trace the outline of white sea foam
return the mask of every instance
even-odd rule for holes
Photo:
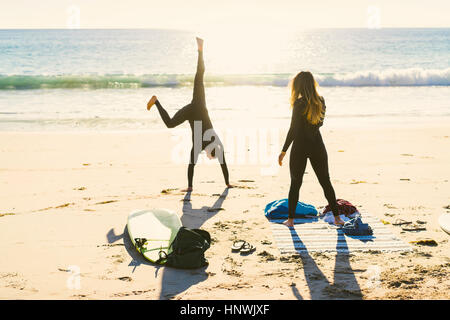
[[[450,68],[440,70],[438,69],[431,69],[411,68],[397,70],[393,69],[378,71],[364,71],[352,73],[336,75],[319,75],[315,78],[321,86],[450,86]]]
[[[37,75],[30,76],[22,75],[16,75],[0,76],[0,90],[41,89],[63,88],[67,89],[78,88],[92,89],[107,88],[112,89],[154,87],[175,87],[192,86],[194,75],[178,74],[156,74],[154,75],[63,75],[59,76]],[[442,69],[431,69],[411,68],[409,69],[393,69],[377,71],[361,71],[350,73],[331,74],[317,73],[315,77],[320,86],[326,87],[335,86],[355,87],[364,86],[450,86],[450,68]],[[254,74],[232,75],[226,74],[216,75],[205,75],[205,85],[210,86],[273,86],[280,87],[287,86],[294,74]]]

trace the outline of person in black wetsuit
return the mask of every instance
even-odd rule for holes
[[[191,127],[192,133],[192,140],[193,144],[190,155],[190,162],[188,168],[188,188],[183,191],[189,192],[193,190],[193,181],[194,167],[197,162],[199,155],[204,149],[209,159],[217,158],[219,160],[227,187],[231,188],[233,187],[229,182],[229,174],[224,155],[224,148],[218,136],[214,130],[206,107],[205,90],[203,81],[205,69],[203,57],[203,39],[197,38],[198,54],[197,69],[194,81],[193,98],[191,103],[178,110],[172,118],[171,118],[154,95],[147,104],[148,111],[155,103],[165,125],[169,128],[173,128],[188,120]]]
[[[326,198],[332,210],[335,220],[335,224],[340,225],[344,223],[339,216],[335,193],[330,180],[328,166],[328,161],[327,152],[319,129],[323,124],[326,106],[323,97],[319,96],[316,89],[316,83],[311,72],[300,72],[293,80],[291,84],[291,105],[293,109],[291,123],[282,151],[279,156],[279,164],[281,167],[284,156],[292,142],[293,144],[290,156],[290,170],[291,182],[288,199],[289,218],[283,223],[289,227],[293,227],[295,212],[299,197],[299,191],[302,183],[308,157],[323,190]]]

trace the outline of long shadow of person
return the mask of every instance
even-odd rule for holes
[[[340,229],[336,229],[337,235],[337,241],[336,248],[337,254],[335,258],[335,262],[333,286],[330,289],[330,294],[337,298],[358,300],[362,299],[362,292],[355,276],[355,272],[352,268],[350,262],[350,251],[347,244],[346,235]],[[365,242],[368,240],[360,240]]]
[[[211,207],[205,206],[200,207],[202,208],[193,208],[191,201],[191,192],[187,192],[183,200],[183,214],[181,219],[183,226],[190,228],[199,228],[209,219],[216,215],[219,211],[223,210],[222,205],[228,195],[228,188],[225,188],[223,192],[219,196],[215,202]]]
[[[209,275],[205,272],[207,267],[193,270],[185,270],[169,268],[163,268],[162,286],[160,294],[160,299],[168,299],[187,290],[192,286],[201,282],[207,279]],[[222,209],[222,205],[228,194],[228,188],[226,188],[211,207],[205,206],[198,208],[193,208],[191,201],[191,192],[187,192],[183,200],[183,214],[181,218],[183,226],[193,229],[200,228],[206,221],[214,216]]]
[[[295,248],[299,247],[303,249],[297,249],[303,265],[304,275],[309,288],[311,299],[324,299],[331,298],[361,299],[362,295],[350,264],[347,243],[345,239],[345,235],[340,234],[340,231],[337,231],[337,247],[336,245],[337,254],[335,259],[334,279],[332,285],[323,273],[309,253],[305,245],[294,228],[290,228],[292,240]],[[295,287],[292,287],[294,295],[299,298],[298,290],[294,291]],[[340,276],[345,272],[345,277]],[[352,288],[350,290],[346,289],[348,287]]]

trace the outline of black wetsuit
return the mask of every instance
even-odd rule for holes
[[[289,218],[294,218],[297,204],[299,197],[299,191],[302,183],[308,157],[326,197],[334,215],[339,215],[337,206],[335,193],[330,180],[328,166],[328,161],[327,152],[319,129],[323,124],[323,117],[317,125],[309,123],[304,113],[306,106],[306,100],[300,97],[294,104],[292,115],[291,125],[282,150],[286,152],[293,141],[293,144],[290,156],[290,168],[291,184],[289,192],[288,204],[289,210]],[[323,109],[323,116],[325,113],[325,102],[322,97]]]
[[[224,155],[223,146],[214,131],[212,137],[204,140],[204,135],[206,131],[213,128],[206,106],[205,91],[203,78],[205,70],[203,57],[203,53],[199,50],[198,55],[197,69],[194,81],[193,98],[191,103],[178,110],[171,119],[166,110],[162,106],[158,100],[155,102],[162,119],[168,128],[173,128],[188,120],[191,127],[193,144],[190,156],[190,162],[188,168],[188,186],[192,188],[193,180],[194,167],[197,162],[200,152],[215,141],[220,147],[221,154],[217,154],[216,149],[211,152],[212,155],[217,157],[220,163],[226,184],[229,185],[229,174]],[[196,125],[201,125],[201,132],[195,132]]]

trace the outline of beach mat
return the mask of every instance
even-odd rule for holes
[[[271,228],[275,242],[281,253],[282,254],[292,254],[306,252],[336,252],[345,253],[367,251],[382,251],[386,252],[397,251],[412,251],[411,247],[393,234],[388,226],[383,224],[379,219],[361,212],[363,222],[369,224],[373,230],[373,235],[369,236],[351,236],[345,235],[341,229],[333,225],[327,223],[318,217],[298,218],[294,219],[295,224],[294,228],[289,228],[281,224],[285,219],[271,219]]]

